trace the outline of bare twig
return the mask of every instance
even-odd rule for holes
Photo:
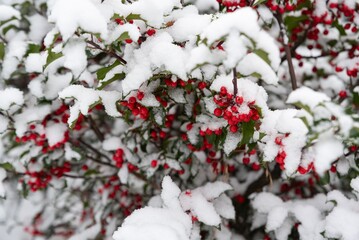
[[[88,115],[87,118],[89,121],[91,127],[95,133],[98,138],[101,142],[104,141],[104,136],[103,134],[98,127],[96,123],[90,115]]]
[[[288,63],[289,72],[291,80],[292,90],[298,89],[297,88],[297,83],[294,68],[292,60],[292,57],[291,50],[288,44],[288,40],[286,34],[285,27],[283,23],[282,15],[278,12],[275,15],[276,18],[278,22],[279,26],[281,30],[280,32],[281,36],[282,36],[286,59]]]
[[[234,97],[237,96],[238,91],[237,78],[237,72],[236,68],[233,68],[233,79],[232,81],[234,89]]]

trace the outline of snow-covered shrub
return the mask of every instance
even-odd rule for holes
[[[75,240],[98,239],[132,240],[141,239],[334,239],[358,239],[358,196],[359,94],[358,77],[359,57],[358,38],[359,6],[355,0],[330,1],[312,0],[285,1],[237,0],[38,0],[1,0],[0,8],[0,198],[0,221],[4,223],[0,231],[0,238],[27,239],[66,239]],[[1,235],[2,229],[11,230],[11,235]]]

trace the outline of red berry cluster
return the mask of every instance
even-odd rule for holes
[[[120,148],[116,150],[112,158],[115,162],[117,167],[120,168],[121,168],[124,162],[124,152],[122,148]]]
[[[314,164],[312,161],[306,168],[302,166],[299,166],[298,169],[297,169],[300,174],[305,174],[309,172],[310,170],[314,170]]]
[[[71,171],[71,163],[69,162],[64,162],[63,166],[59,166],[51,167],[50,169],[50,173],[58,178],[62,177],[65,174],[63,173],[67,173]]]
[[[30,187],[30,191],[35,192],[38,190],[46,188],[48,184],[51,180],[53,178],[49,174],[42,170],[40,171],[36,171],[32,172],[28,171],[25,172],[25,175],[30,177],[30,178],[27,182],[28,186]]]
[[[147,107],[144,106],[137,102],[137,100],[141,100],[142,100],[144,96],[143,92],[138,92],[138,93],[136,97],[133,96],[128,99],[128,101],[123,101],[122,100],[121,105],[127,107],[135,117],[139,116],[140,118],[145,120],[148,119],[149,115],[149,111]],[[135,98],[137,97],[137,99]]]
[[[223,117],[228,122],[229,126],[229,130],[234,133],[238,131],[238,124],[244,122],[248,122],[252,120],[255,121],[259,120],[260,116],[258,111],[255,106],[255,102],[246,103],[250,109],[248,113],[239,113],[239,106],[244,103],[243,97],[239,96],[234,96],[228,92],[225,87],[220,87],[220,93],[215,95],[213,98],[214,102],[219,106],[214,110],[214,115],[218,117]]]
[[[277,155],[275,159],[276,161],[279,165],[281,170],[284,170],[285,168],[285,163],[284,161],[287,155],[284,149],[283,142],[282,144],[282,139],[289,136],[289,134],[285,134],[284,136],[279,136],[275,138],[275,143],[280,146],[280,150],[279,150]]]

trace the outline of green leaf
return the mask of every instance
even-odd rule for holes
[[[105,88],[105,87],[115,81],[122,80],[125,78],[125,74],[123,73],[118,73],[120,74],[115,74],[114,77],[113,77],[110,79],[106,81],[102,81],[100,82],[100,86],[96,89],[101,90]]]
[[[341,36],[345,36],[347,35],[345,31],[345,30],[342,25],[338,23],[338,20],[334,21],[332,25],[338,30]]]
[[[241,141],[241,145],[248,144],[251,139],[253,136],[255,130],[254,125],[255,127],[255,122],[251,120],[252,121],[247,122],[243,122],[242,125],[242,134],[243,136]]]
[[[359,94],[357,92],[353,92],[353,104],[357,106],[359,106]]]
[[[115,67],[121,64],[120,63],[120,62],[116,60],[114,63],[106,67],[101,68],[98,70],[97,71],[96,76],[97,74],[97,79],[100,80],[104,79],[109,71],[113,69]]]
[[[22,194],[25,199],[26,199],[29,193],[29,190],[27,185],[24,180],[22,183]]]
[[[85,176],[89,176],[94,175],[99,173],[99,171],[95,169],[90,169],[86,171],[84,175]]]
[[[41,46],[36,44],[29,44],[28,46],[27,55],[31,53],[39,53],[41,49]]]
[[[47,68],[47,66],[57,59],[63,56],[63,54],[61,53],[55,53],[50,50],[52,49],[49,49],[48,52],[48,56],[46,62],[46,66],[45,64],[44,68]]]
[[[2,43],[1,41],[0,46],[0,60],[4,60],[3,59],[5,55],[5,43]]]
[[[268,53],[261,49],[257,49],[253,51],[253,52],[261,58],[269,65],[271,64],[271,62],[268,56]]]
[[[267,0],[255,0],[255,3],[254,1],[253,7],[263,3],[267,2]]]
[[[286,25],[288,31],[290,32],[295,28],[302,22],[308,19],[308,16],[306,15],[301,15],[297,16],[286,16],[284,20],[284,24]]]
[[[0,168],[2,168],[8,171],[14,171],[14,167],[11,165],[13,164],[11,164],[7,162],[8,163],[2,163],[0,164]]]
[[[142,20],[141,16],[139,15],[141,14],[131,14],[127,16],[126,19],[127,21],[134,20]]]
[[[2,33],[5,35],[9,30],[13,28],[17,29],[19,28],[15,25],[12,24],[8,26],[4,28],[3,27]]]
[[[123,41],[127,39],[130,39],[130,37],[128,33],[129,32],[125,32],[121,34],[121,36],[116,40],[120,41]]]

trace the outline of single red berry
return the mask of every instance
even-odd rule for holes
[[[246,157],[245,156],[242,160],[243,164],[248,165],[250,162],[250,158]]]
[[[231,125],[230,127],[230,131],[233,133],[237,132],[238,130],[238,126],[236,125]]]
[[[214,115],[218,117],[222,116],[223,112],[222,109],[218,108],[217,107],[214,111]]]
[[[138,91],[137,95],[137,99],[141,101],[144,97],[144,93],[142,91]]]
[[[255,172],[256,171],[260,170],[260,165],[258,163],[254,163],[252,164],[252,168]]]
[[[154,35],[156,32],[156,30],[154,29],[151,29],[147,30],[147,35],[150,36]]]
[[[125,39],[125,41],[127,44],[131,44],[133,42],[132,39]]]
[[[300,174],[304,174],[307,173],[307,169],[303,168],[305,167],[300,166],[298,167],[298,171]]]
[[[158,164],[157,160],[152,160],[151,163],[151,167],[153,168],[157,167],[157,162]]]
[[[347,98],[347,92],[344,90],[343,90],[339,92],[339,96],[342,100],[343,99]]]
[[[198,87],[200,90],[204,90],[202,89],[206,88],[206,83],[204,82],[200,82],[198,83]]]
[[[278,145],[282,145],[282,139],[280,137],[276,137],[275,139],[275,143]]]

